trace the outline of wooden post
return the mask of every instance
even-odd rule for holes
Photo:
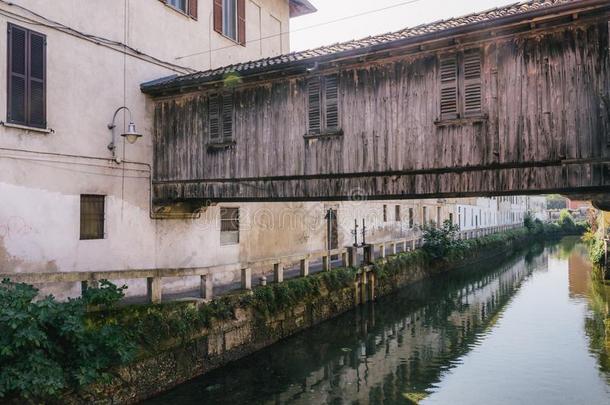
[[[282,264],[280,263],[275,263],[274,266],[274,277],[275,283],[282,283],[284,280],[284,268]]]
[[[149,303],[160,303],[162,300],[162,279],[158,277],[148,277],[147,280],[147,295]]]
[[[360,274],[361,286],[361,291],[360,289],[361,297],[361,303],[363,304],[367,302],[367,274],[363,269],[362,273]]]
[[[364,258],[363,260],[364,264],[370,264],[373,262],[374,258],[374,246],[372,245],[368,245],[364,246]]]
[[[307,259],[301,259],[300,262],[300,276],[303,277],[307,277],[309,274],[309,260]]]
[[[243,290],[251,290],[252,288],[252,284],[251,269],[249,268],[245,268],[241,270],[241,286]]]
[[[331,257],[327,255],[322,257],[322,263],[323,271],[330,271],[331,269],[331,260],[330,262]]]
[[[368,295],[369,293],[368,299],[372,302],[375,298],[375,284],[376,280],[375,277],[375,273],[371,271],[367,273],[368,277],[369,277],[368,284]]]
[[[206,300],[211,300],[213,297],[213,282],[212,280],[213,278],[211,274],[207,275],[201,275],[200,280],[200,288],[201,298],[205,299]]]

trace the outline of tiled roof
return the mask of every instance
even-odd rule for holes
[[[217,80],[231,73],[236,73],[241,75],[286,67],[296,62],[315,61],[319,58],[337,55],[347,51],[364,50],[379,45],[391,44],[393,42],[427,35],[486,22],[490,22],[499,19],[578,2],[583,0],[532,0],[496,8],[482,12],[435,22],[384,34],[369,37],[298,52],[242,63],[227,66],[177,77],[170,77],[143,84],[142,91],[149,91],[186,85],[199,84]]]

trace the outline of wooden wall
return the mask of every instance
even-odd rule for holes
[[[610,171],[606,162],[610,154],[610,93],[608,21],[530,35],[485,41],[480,47],[483,52],[483,109],[487,118],[439,126],[439,88],[437,55],[432,53],[372,64],[342,67],[340,71],[340,120],[344,135],[314,140],[304,139],[307,129],[307,89],[305,75],[235,88],[234,147],[219,151],[208,151],[207,96],[202,92],[158,99],[156,103],[154,192],[156,201],[189,200],[286,200],[347,199],[364,193],[371,198],[412,198],[552,191],[604,191],[610,184]]]

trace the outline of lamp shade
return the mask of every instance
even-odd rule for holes
[[[120,135],[126,139],[128,143],[133,144],[139,139],[142,135],[137,132],[135,124],[131,121],[128,126],[128,129],[126,133]]]

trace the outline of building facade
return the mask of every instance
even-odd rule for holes
[[[139,90],[141,83],[285,53],[289,50],[289,18],[316,10],[307,0],[152,0],[142,1],[116,0],[101,2],[14,0],[0,2],[0,26],[7,27],[7,36],[0,38],[0,54],[8,57],[0,66],[0,76],[8,77],[8,89],[0,93],[0,274],[206,267],[239,263],[354,244],[355,228],[361,244],[363,226],[368,243],[418,236],[423,225],[451,220],[466,230],[521,222],[524,210],[522,201],[509,203],[500,199],[359,201],[333,202],[223,203],[198,207],[155,207],[153,203],[153,148],[164,147],[154,140],[154,103]],[[145,284],[130,283],[130,294],[138,295],[145,291]],[[177,290],[186,288],[189,281],[174,281],[166,287]],[[235,273],[214,275],[219,281],[232,282]],[[79,286],[62,286],[64,295],[77,294]]]

